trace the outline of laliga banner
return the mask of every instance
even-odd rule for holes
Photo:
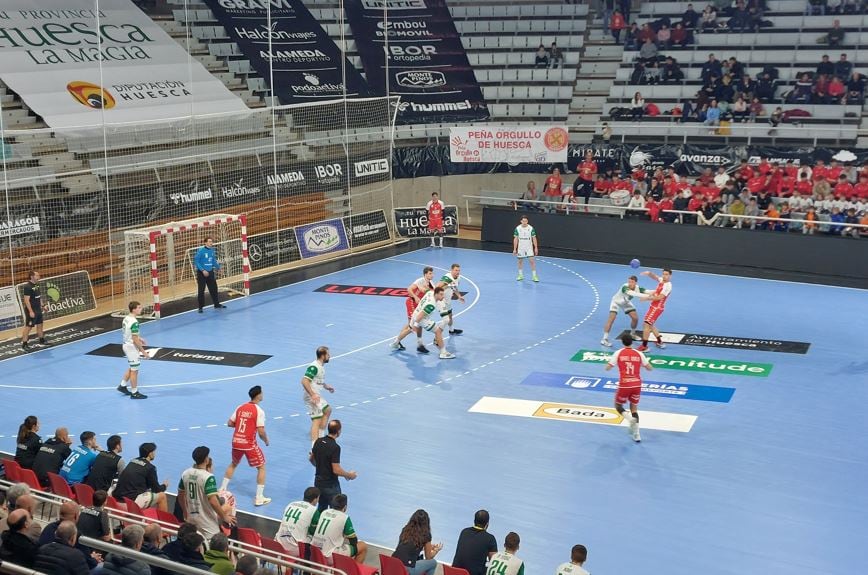
[[[129,0],[99,0],[97,12],[94,0],[4,0],[0,6],[0,79],[21,97],[27,105],[51,127],[80,127],[111,123],[141,121],[220,112],[247,111],[245,104],[212,75],[161,28]],[[95,28],[99,16],[99,31]]]
[[[395,226],[399,236],[412,238],[419,237],[425,237],[431,235],[428,226],[428,211],[426,207],[410,207],[408,208],[394,208],[393,213],[395,222]],[[459,224],[457,214],[457,207],[448,205],[444,207],[443,216],[443,222],[446,236],[457,236],[459,232]]]
[[[397,121],[402,124],[482,121],[490,117],[476,78],[445,0],[344,0],[344,6],[369,84],[378,95],[399,95]]]
[[[273,71],[274,91],[283,105],[343,98],[345,90],[347,97],[367,96],[367,85],[358,70],[346,59],[337,46],[301,0],[259,0],[249,1],[227,0],[205,0],[205,2],[254,68],[264,78],[269,79]],[[343,80],[344,68],[346,72],[346,87]],[[269,54],[269,40],[272,48]]]
[[[561,126],[506,127],[471,126],[450,128],[450,160],[455,163],[473,162],[542,163],[540,164],[566,163],[569,136],[566,128]]]

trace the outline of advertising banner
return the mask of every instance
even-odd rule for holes
[[[351,247],[356,247],[363,246],[390,240],[391,236],[388,226],[385,214],[383,210],[378,210],[344,217],[343,222],[349,241]]]
[[[0,56],[4,62],[0,70],[0,79],[21,97],[27,105],[51,127],[95,126],[102,123],[133,122],[209,113],[247,111],[247,106],[130,0],[100,0],[96,11],[94,0],[4,0],[1,11]]]
[[[670,398],[728,403],[735,392],[735,388],[654,381],[642,381],[641,394]],[[592,376],[542,372],[533,372],[521,382],[526,385],[593,391],[615,392],[618,388],[618,377]]]
[[[86,271],[80,271],[49,278],[44,278],[40,281],[44,320],[47,321],[95,309],[96,303],[89,275]],[[27,282],[17,285],[19,301],[23,301],[23,289]]]
[[[395,208],[393,211],[395,223],[395,228],[399,236],[411,238],[418,237],[427,237],[431,234],[428,228],[428,210],[424,207],[410,207],[408,208]],[[443,220],[446,236],[457,236],[459,232],[459,224],[457,214],[457,206],[446,206],[444,207]]]
[[[273,232],[255,235],[248,237],[248,253],[251,269],[255,271],[270,267],[298,261],[302,258],[293,227]]]
[[[308,258],[349,249],[347,234],[341,219],[334,219],[298,226],[294,230],[302,258]]]
[[[246,2],[231,0],[204,0],[259,75],[269,81],[273,77],[273,89],[281,104],[292,104],[322,100],[331,100],[344,97],[363,97],[368,95],[367,85],[359,72],[347,59],[301,0],[277,0]],[[343,82],[346,74],[346,88]]]
[[[0,331],[10,329],[14,329],[23,325],[22,307],[18,299],[16,290],[12,287],[0,288]]]
[[[378,95],[400,95],[397,121],[403,124],[482,121],[489,118],[489,113],[461,40],[445,0],[344,0],[345,9],[370,87]]]
[[[450,128],[450,161],[455,162],[506,162],[511,163],[522,162],[548,164],[566,162],[569,136],[565,126],[544,126],[520,127],[463,126]]]

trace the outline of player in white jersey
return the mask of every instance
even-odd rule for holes
[[[311,419],[310,436],[312,443],[316,442],[328,424],[331,412],[330,406],[322,396],[324,390],[331,393],[335,391],[333,387],[325,383],[325,364],[329,362],[330,358],[329,348],[322,346],[316,349],[316,361],[308,365],[300,383],[304,389],[303,399]]]
[[[405,303],[408,324],[412,323],[412,319],[413,313],[424,295],[435,288],[432,282],[434,272],[433,267],[427,266],[423,270],[423,276],[414,281],[407,289],[408,294]],[[424,345],[422,338],[422,331],[420,327],[414,330],[417,336],[417,352],[426,354],[430,352]],[[406,348],[399,342],[397,349],[402,351]]]
[[[561,564],[556,570],[555,575],[589,575],[591,574],[582,567],[587,558],[587,548],[583,545],[577,544],[572,547],[570,562]]]
[[[630,333],[634,335],[638,324],[638,316],[635,308],[632,302],[632,297],[639,297],[646,292],[645,288],[637,286],[638,277],[634,275],[628,278],[628,282],[622,285],[618,292],[614,294],[611,300],[609,316],[605,325],[603,337],[600,343],[607,347],[611,347],[612,343],[609,339],[610,330],[616,318],[619,311],[622,311],[630,317]]]
[[[444,296],[442,304],[441,316],[448,317],[449,335],[459,335],[463,333],[463,330],[454,328],[452,301],[457,300],[463,304],[465,301],[460,291],[461,269],[460,264],[453,263],[449,273],[443,275],[439,282],[438,286],[444,288]]]
[[[320,548],[327,559],[331,559],[332,554],[336,552],[353,558],[359,563],[363,565],[367,550],[367,544],[359,540],[347,512],[347,497],[344,493],[333,496],[330,508],[320,513],[315,514],[313,521],[314,528],[310,544]]]
[[[138,317],[142,311],[142,305],[136,301],[131,301],[128,306],[129,314],[124,318],[122,326],[123,340],[122,348],[128,363],[128,367],[117,390],[133,399],[145,399],[148,397],[138,391],[138,372],[141,360],[149,357],[144,348],[146,342],[140,335]],[[126,388],[128,381],[130,389]]]
[[[194,465],[183,472],[178,487],[178,500],[186,521],[195,525],[208,541],[214,535],[221,532],[221,523],[234,524],[235,518],[225,513],[218,494],[216,479],[211,471],[213,464],[210,454],[210,449],[205,446],[199,446],[193,450],[192,454]]]
[[[443,330],[448,324],[448,320],[440,319],[440,315],[445,291],[443,287],[438,286],[431,292],[425,294],[412,315],[410,324],[405,326],[390,346],[394,350],[400,349],[402,339],[418,328],[434,332],[435,344],[440,350],[439,358],[444,359],[451,359],[456,356],[445,349],[445,344],[442,334]],[[431,317],[434,313],[438,321]]]
[[[514,532],[509,532],[506,537],[504,543],[504,550],[493,555],[489,560],[486,575],[524,575],[524,562],[515,555],[519,549],[520,539],[518,534]]]
[[[536,273],[535,258],[538,254],[538,243],[535,229],[529,225],[527,216],[521,216],[520,225],[515,228],[513,236],[513,253],[517,258],[518,273],[517,280],[519,281],[523,280],[523,263],[524,259],[528,259],[532,274],[533,281],[538,282],[539,280]]]
[[[302,501],[291,502],[284,510],[283,517],[275,538],[288,553],[293,556],[299,556],[298,542],[311,543],[312,522],[317,510],[320,491],[317,487],[308,487],[304,493]]]

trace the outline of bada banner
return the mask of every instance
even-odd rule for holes
[[[407,237],[411,238],[420,237],[426,237],[430,235],[428,227],[428,211],[426,207],[410,207],[408,208],[395,208],[393,211],[396,231],[402,237]],[[443,220],[446,236],[457,236],[459,232],[459,226],[457,214],[457,207],[448,205],[444,207]]]
[[[238,1],[234,0],[204,0],[256,71],[264,78],[269,79],[273,75],[273,89],[281,104],[294,104],[322,100],[331,100],[344,97],[363,97],[368,95],[367,85],[358,70],[349,62],[301,0]],[[346,74],[346,87],[343,79],[344,69]]]
[[[371,89],[379,95],[399,95],[397,122],[405,124],[483,121],[490,117],[479,86],[445,0],[344,0],[344,6]]]
[[[108,123],[135,122],[200,114],[247,111],[246,105],[213,76],[161,28],[129,0],[100,0],[96,11],[94,0],[4,0],[0,14],[0,78],[52,127],[88,127]]]
[[[469,127],[450,127],[450,160],[455,163],[474,162],[538,163],[542,164],[563,163],[567,162],[567,153],[569,136],[566,128],[561,126],[505,127],[471,126]]]

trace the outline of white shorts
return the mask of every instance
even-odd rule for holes
[[[419,327],[427,331],[434,331],[438,326],[442,330],[448,323],[448,319],[442,320],[436,322],[429,318],[427,318],[421,322],[412,322],[410,326],[414,328]]]
[[[309,415],[311,419],[319,419],[323,417],[325,411],[329,406],[322,394],[320,394],[320,398],[318,402],[313,402],[308,394],[304,393],[303,399]]]
[[[618,303],[613,299],[610,304],[610,312],[617,313],[622,310],[625,314],[633,313],[631,312],[636,312],[636,308],[630,304],[624,305]]]
[[[152,507],[156,504],[156,497],[153,492],[149,490],[142,493],[136,497],[134,501],[140,508],[144,509]]]
[[[519,243],[516,255],[519,258],[527,258],[534,257],[534,251],[532,245],[524,245],[521,243]]]
[[[141,360],[140,354],[138,350],[134,344],[130,343],[124,343],[122,347],[125,356],[126,356],[129,366],[131,370],[138,370]]]

